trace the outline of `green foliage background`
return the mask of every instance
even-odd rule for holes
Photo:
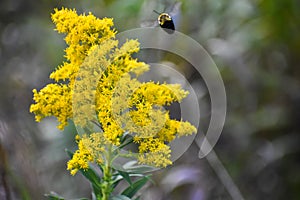
[[[192,37],[205,47],[217,63],[225,84],[228,101],[227,120],[221,137],[215,148],[216,152],[243,195],[247,199],[300,199],[300,162],[299,158],[300,150],[299,140],[300,124],[300,3],[295,0],[229,0],[225,1],[213,0],[183,0],[182,10],[179,16],[180,22],[177,30]],[[73,149],[74,128],[70,125],[63,134],[57,132],[55,120],[50,119],[38,124],[34,122],[34,116],[28,112],[32,99],[32,88],[40,88],[49,82],[48,75],[58,65],[62,62],[65,45],[62,36],[53,31],[54,26],[49,17],[55,7],[63,7],[76,8],[78,12],[91,12],[98,17],[113,17],[116,28],[119,32],[140,26],[143,20],[156,20],[157,16],[152,10],[162,11],[166,7],[175,3],[171,1],[111,0],[43,0],[39,1],[27,0],[2,0],[0,4],[0,159],[0,199],[44,199],[43,194],[52,191],[69,198],[88,196],[91,192],[88,183],[80,176],[71,177],[66,170],[67,157],[64,152],[65,148]],[[156,172],[154,178],[158,185],[150,185],[144,193],[144,199],[231,199],[226,189],[205,159],[198,160],[198,148],[194,143],[189,150],[170,168]],[[180,182],[179,178],[185,180]]]

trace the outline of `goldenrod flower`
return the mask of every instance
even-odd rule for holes
[[[104,160],[102,152],[103,153],[105,150],[105,146],[106,142],[103,137],[101,133],[93,133],[88,136],[84,134],[82,138],[78,137],[80,136],[75,136],[78,141],[78,150],[74,153],[73,157],[69,162],[68,160],[67,169],[70,170],[72,175],[75,175],[79,169],[88,169],[89,167],[88,163],[90,162],[94,162],[98,164],[102,164]]]
[[[86,57],[92,46],[100,44],[102,42],[115,37],[116,32],[112,29],[113,23],[111,18],[98,19],[90,13],[87,15],[77,15],[76,11],[70,9],[62,8],[61,10],[55,9],[55,13],[51,15],[53,21],[56,25],[56,30],[60,33],[66,34],[65,42],[70,46],[65,49],[67,61],[50,74],[50,78],[55,80],[57,82],[63,81],[67,84],[50,84],[38,92],[37,90],[33,90],[35,103],[30,108],[30,112],[36,113],[36,121],[39,121],[45,117],[50,116],[56,116],[59,122],[60,122],[59,129],[63,129],[67,124],[67,120],[72,118],[73,113],[72,108],[72,92],[75,80],[81,65]]]
[[[67,120],[72,117],[72,112],[71,89],[67,85],[61,84],[48,84],[47,86],[42,89],[41,89],[38,93],[36,89],[33,90],[34,95],[33,100],[37,103],[30,106],[30,112],[32,112],[36,114],[35,118],[37,122],[39,122],[45,117],[49,116],[53,116],[57,117],[57,118],[60,123],[58,126],[59,129],[63,129],[67,124]]]
[[[68,168],[74,176],[79,169],[89,169],[88,162],[94,162],[100,164],[106,159],[104,153],[108,145],[120,146],[120,139],[125,132],[132,134],[134,143],[138,144],[139,154],[138,159],[141,164],[147,164],[159,167],[165,167],[172,164],[170,157],[171,150],[167,144],[178,137],[195,133],[197,129],[188,122],[170,119],[168,112],[163,109],[163,105],[169,105],[174,102],[179,102],[188,95],[188,92],[181,89],[180,85],[162,84],[152,82],[142,83],[138,81],[137,77],[149,69],[148,65],[135,59],[131,55],[139,51],[139,44],[137,40],[128,40],[120,47],[115,37],[116,31],[112,28],[113,20],[109,18],[98,19],[90,13],[86,15],[77,15],[75,10],[62,8],[61,10],[55,9],[52,19],[58,32],[66,34],[65,40],[68,46],[65,51],[67,61],[57,68],[50,76],[56,83],[48,85],[39,91],[33,89],[35,104],[31,105],[30,112],[34,113],[37,121],[49,116],[55,116],[60,123],[57,128],[62,129],[66,126],[69,119],[73,120],[75,124],[88,129],[96,122],[102,129],[98,132],[91,130],[89,135],[77,136],[78,149],[68,163]]]

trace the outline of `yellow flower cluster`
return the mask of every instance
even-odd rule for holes
[[[72,117],[72,113],[71,104],[72,104],[71,97],[71,89],[67,85],[61,84],[48,84],[47,86],[42,89],[41,89],[38,93],[36,89],[33,90],[33,95],[34,93],[33,99],[36,103],[37,104],[32,104],[29,111],[35,113],[35,118],[37,122],[39,122],[45,117],[49,116],[53,116],[57,117],[57,118],[60,123],[58,126],[59,129],[63,129],[67,124],[67,120]]]
[[[138,157],[139,163],[143,164],[147,164],[151,166],[165,167],[172,164],[172,163],[170,159],[170,155],[171,151],[169,146],[165,144],[158,138],[148,138],[142,142],[140,142],[139,151],[140,153]]]
[[[65,40],[69,47],[65,50],[67,60],[49,76],[58,83],[48,85],[39,91],[33,89],[35,104],[31,104],[30,111],[36,115],[36,122],[48,116],[55,116],[60,123],[58,128],[63,129],[67,124],[67,120],[71,119],[78,125],[92,133],[78,138],[78,149],[68,163],[68,168],[74,176],[79,169],[87,169],[89,161],[101,164],[105,158],[103,154],[107,145],[121,146],[120,139],[125,132],[133,134],[133,141],[138,145],[139,153],[138,159],[141,164],[147,164],[162,167],[172,164],[170,157],[171,150],[167,144],[176,138],[196,132],[196,128],[187,122],[170,119],[169,114],[162,106],[169,105],[173,102],[179,102],[189,94],[181,88],[178,84],[161,84],[152,82],[142,83],[138,81],[137,77],[149,69],[149,65],[132,58],[132,54],[139,51],[139,43],[135,40],[128,40],[120,47],[115,37],[116,31],[112,28],[113,22],[111,18],[98,19],[91,14],[85,15],[77,15],[76,11],[63,8],[59,10],[55,9],[52,19],[58,32],[67,34]],[[98,124],[102,131],[91,130],[94,124]]]
[[[118,99],[124,101],[125,99],[118,95],[116,91],[116,86],[123,82],[124,76],[129,76],[129,72],[137,76],[149,69],[149,66],[142,62],[139,62],[131,57],[131,54],[137,52],[139,49],[139,43],[135,40],[129,40],[120,48],[110,49],[110,55],[111,59],[106,59],[109,63],[105,71],[100,78],[96,93],[96,111],[103,130],[104,131],[104,135],[112,144],[116,145],[120,145],[119,138],[124,132],[122,125],[118,123],[116,118],[113,115],[112,109],[115,109],[115,104],[111,104],[113,99]],[[131,82],[129,77],[127,83]]]
[[[111,28],[113,25],[113,21],[111,18],[107,18],[99,19],[90,13],[87,15],[77,15],[75,8],[74,10],[62,8],[61,10],[55,9],[55,13],[51,15],[53,21],[56,26],[56,30],[60,33],[66,34],[65,40],[68,46],[65,51],[66,53],[65,57],[69,61],[66,62],[50,75],[50,79],[51,78],[57,81],[64,80],[69,80],[72,87],[79,69],[79,68],[83,61],[86,57],[88,52],[92,46],[98,45],[102,42],[115,37],[116,32]]]
[[[98,164],[102,164],[104,160],[103,157],[104,148],[106,143],[102,135],[102,133],[93,133],[88,136],[87,135],[83,135],[81,139],[81,137],[77,135],[76,139],[78,143],[78,149],[74,154],[71,160],[69,160],[67,165],[67,169],[71,171],[70,174],[75,175],[79,169],[88,169],[89,167],[89,163],[87,162],[95,162]]]
[[[69,46],[65,49],[67,62],[65,62],[50,74],[50,78],[55,80],[57,82],[64,81],[68,84],[59,84],[61,83],[47,85],[46,87],[37,92],[37,90],[33,90],[35,104],[32,104],[30,108],[30,112],[34,113],[38,122],[42,119],[49,116],[55,116],[60,123],[57,127],[62,130],[67,124],[68,119],[72,118],[73,114],[72,103],[72,89],[81,65],[86,57],[92,46],[97,45],[106,40],[115,37],[116,32],[112,29],[113,23],[111,18],[98,19],[90,13],[87,15],[77,15],[76,11],[70,9],[62,8],[61,10],[55,9],[55,12],[51,16],[53,21],[56,25],[56,30],[60,33],[66,34],[65,41]]]

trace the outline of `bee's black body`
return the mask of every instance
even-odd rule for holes
[[[173,33],[175,29],[174,23],[170,15],[166,13],[161,13],[158,18],[158,22],[161,27],[165,29],[164,30],[168,32],[169,33]]]

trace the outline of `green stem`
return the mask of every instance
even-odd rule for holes
[[[113,172],[113,170],[111,166],[112,158],[112,145],[109,145],[108,148],[106,156],[106,160],[105,165],[103,168],[103,177],[102,181],[101,186],[102,199],[100,200],[109,200],[109,198],[113,190],[112,184],[113,184],[112,176]]]

